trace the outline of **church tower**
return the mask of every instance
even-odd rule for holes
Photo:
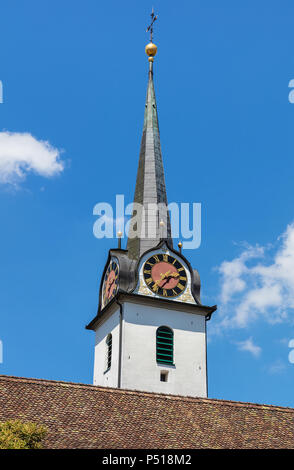
[[[181,249],[175,250],[173,246],[161,150],[156,101],[153,78],[153,64],[157,49],[152,40],[153,24],[156,18],[152,12],[152,22],[150,27],[151,39],[145,50],[149,61],[148,82],[143,131],[135,191],[133,215],[134,223],[130,231],[126,249],[118,248],[110,250],[101,280],[97,315],[85,328],[95,331],[94,385],[191,396],[207,397],[206,334],[206,322],[217,308],[202,305],[200,299],[200,278],[198,273],[181,253]]]

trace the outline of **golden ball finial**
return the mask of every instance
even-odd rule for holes
[[[149,58],[153,58],[156,55],[157,51],[157,47],[154,43],[150,42],[150,43],[146,45],[145,50],[145,51]]]

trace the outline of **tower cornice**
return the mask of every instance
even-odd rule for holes
[[[172,300],[160,298],[154,298],[132,293],[123,292],[119,291],[116,297],[103,309],[99,312],[85,328],[89,330],[96,330],[98,326],[102,323],[107,316],[108,313],[113,313],[117,308],[117,301],[124,303],[125,302],[140,304],[140,303],[145,306],[148,305],[155,307],[189,313],[204,316],[207,321],[210,320],[212,313],[217,310],[217,305],[211,306],[201,305],[185,303],[186,302],[175,302]]]

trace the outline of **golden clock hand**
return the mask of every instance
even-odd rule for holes
[[[164,276],[163,274],[159,275],[162,277],[156,281],[155,281],[154,285],[157,286],[159,286],[159,283],[164,279],[163,275]]]
[[[159,286],[159,283],[163,280],[167,278],[165,277],[168,277],[170,273],[170,270],[165,273],[166,274],[161,273],[160,275],[160,279],[158,279],[155,283],[156,286]]]
[[[111,287],[115,281],[115,278],[114,278],[110,281],[109,282],[106,290],[107,292],[107,296],[109,292]]]
[[[179,277],[179,274],[174,272],[170,274],[169,274],[166,279],[166,280],[162,286],[161,286],[162,288],[173,278]]]

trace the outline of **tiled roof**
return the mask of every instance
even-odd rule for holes
[[[0,376],[0,421],[11,419],[20,419],[26,421],[33,421],[47,426],[48,433],[43,446],[49,448],[115,448],[119,449],[144,448],[160,449],[179,448],[294,448],[294,409],[281,407],[210,399],[185,397],[100,387],[90,385],[14,377]]]

